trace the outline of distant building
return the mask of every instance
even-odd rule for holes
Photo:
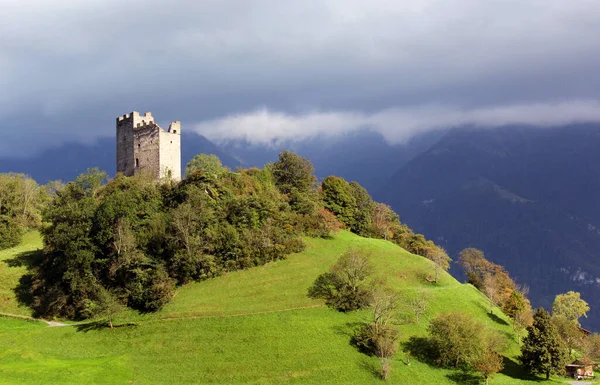
[[[181,126],[179,121],[172,122],[166,131],[156,124],[151,113],[147,111],[143,116],[135,111],[116,118],[117,161],[117,171],[127,176],[131,176],[143,172],[157,179],[168,178],[181,180]]]
[[[566,371],[567,375],[573,378],[579,379],[588,378],[593,378],[594,376],[593,368],[596,363],[588,358],[583,358],[574,361],[570,364],[566,365]]]

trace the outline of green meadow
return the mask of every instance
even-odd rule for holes
[[[527,380],[515,361],[519,351],[509,319],[496,309],[493,316],[489,315],[486,298],[470,285],[460,283],[445,272],[438,284],[428,283],[424,278],[433,274],[432,262],[414,255],[389,242],[364,238],[342,231],[334,240],[306,238],[306,251],[273,263],[180,287],[174,300],[157,313],[143,314],[127,311],[118,316],[115,329],[106,328],[103,322],[89,322],[59,327],[48,327],[45,323],[0,317],[0,384],[319,384],[380,384],[378,359],[358,352],[349,342],[356,327],[369,319],[369,310],[345,314],[326,308],[322,302],[306,297],[307,289],[318,275],[326,271],[346,249],[355,247],[369,250],[379,275],[401,294],[423,289],[429,293],[429,309],[417,325],[407,310],[400,315],[400,333],[404,342],[411,336],[425,336],[428,321],[443,311],[462,310],[501,332],[506,337],[505,368],[490,384],[534,384],[538,379]],[[452,370],[442,369],[410,359],[401,350],[393,360],[390,384],[475,384],[483,381]],[[30,310],[18,304],[13,290],[27,269],[14,262],[21,254],[41,247],[40,235],[29,233],[21,246],[0,253],[0,312],[21,315],[30,315]]]

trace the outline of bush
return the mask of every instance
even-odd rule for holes
[[[340,311],[347,312],[356,310],[368,307],[372,298],[373,289],[371,282],[373,270],[369,257],[364,251],[356,249],[351,249],[340,257],[336,263],[331,267],[330,272],[320,275],[309,289],[308,293],[309,297],[324,299],[327,305]]]
[[[16,221],[12,219],[7,217],[3,218],[0,217],[0,250],[9,248],[17,246],[21,241],[24,230],[22,226]]]

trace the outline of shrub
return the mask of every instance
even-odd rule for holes
[[[309,289],[308,293],[309,297],[324,299],[327,305],[340,311],[347,312],[365,308],[369,305],[372,298],[372,286],[371,281],[373,270],[369,257],[364,251],[356,249],[352,249],[341,255],[336,263],[331,267],[330,271],[319,276],[314,283]]]

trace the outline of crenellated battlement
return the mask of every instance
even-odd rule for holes
[[[177,134],[180,135],[181,129],[181,125],[180,121],[174,121],[170,123],[167,133]]]
[[[152,112],[146,112],[142,115],[140,115],[140,113],[136,111],[132,111],[131,113],[127,114],[125,114],[116,118],[117,123],[125,121],[133,120],[138,121],[136,120],[154,121],[154,119],[151,113]]]

